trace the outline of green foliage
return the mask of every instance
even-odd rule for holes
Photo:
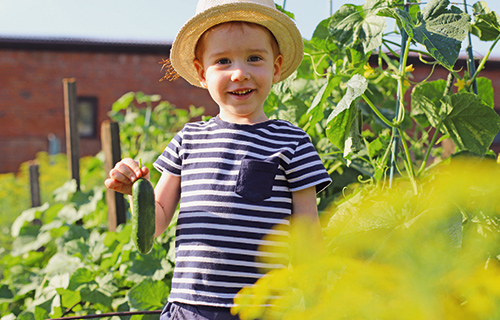
[[[475,21],[471,23],[471,17],[446,0],[434,0],[422,5],[412,4],[405,8],[402,1],[385,1],[369,0],[362,6],[346,4],[330,17],[320,22],[310,41],[305,41],[305,58],[296,75],[283,84],[276,85],[266,107],[268,115],[284,118],[291,118],[308,132],[331,174],[353,170],[362,180],[385,184],[392,157],[399,173],[413,181],[426,170],[430,159],[442,160],[439,142],[448,138],[454,142],[457,152],[470,152],[480,155],[488,154],[493,139],[500,129],[500,118],[493,109],[494,101],[491,80],[478,77],[488,56],[481,61],[476,73],[458,71],[454,67],[469,29],[484,40],[496,40],[500,34],[500,21],[483,0],[474,5]],[[411,83],[414,67],[406,63],[411,52],[420,55],[421,61],[432,66],[429,76],[420,83]],[[427,81],[436,67],[446,68],[450,74],[448,80]],[[325,204],[354,179],[349,179],[331,194],[321,195]],[[386,34],[386,19],[394,19],[399,29]],[[389,38],[399,33],[403,40],[400,46]],[[480,90],[476,95],[472,89],[474,81]],[[411,97],[407,94],[412,84]],[[390,55],[400,56],[397,60]]]
[[[64,154],[50,155],[44,151],[37,154],[36,160],[23,163],[20,167],[18,174],[10,173],[0,175],[0,225],[3,229],[0,238],[0,247],[6,251],[10,250],[12,240],[10,236],[9,227],[14,221],[19,213],[31,208],[31,201],[29,181],[29,165],[36,163],[39,167],[39,179],[41,202],[44,203],[53,204],[54,200],[52,196],[53,192],[68,180],[67,158]],[[83,173],[83,178],[82,183],[83,187],[97,185],[103,180],[104,174],[102,171],[94,170],[96,166],[101,166],[102,162],[98,159],[93,157],[83,157],[80,163]],[[92,170],[94,174],[86,174]]]
[[[192,106],[187,110],[177,108],[166,101],[162,101],[160,95],[147,95],[141,92],[129,92],[120,97],[113,105],[109,115],[112,120],[120,124],[120,136],[122,147],[122,157],[141,158],[146,163],[152,163],[162,151],[173,136],[189,121],[202,115],[205,109],[201,108],[196,108]]]
[[[81,185],[79,191],[74,180],[67,181],[67,160],[63,154],[52,158],[41,152],[36,158],[39,163],[43,205],[37,208],[29,208],[29,198],[27,164],[23,164],[21,171],[17,176],[7,175],[1,177],[0,190],[10,197],[19,196],[16,200],[2,200],[2,205],[6,210],[2,218],[6,236],[4,248],[0,256],[0,317],[5,320],[9,319],[34,320],[66,316],[77,316],[108,312],[158,310],[164,306],[169,293],[174,261],[174,228],[170,228],[161,236],[156,238],[152,251],[146,255],[141,255],[137,250],[131,237],[132,227],[130,221],[118,227],[116,232],[107,231],[107,206],[105,200],[105,188],[103,182],[107,174],[104,170],[102,154],[81,159]],[[128,93],[116,102],[110,115],[121,122],[122,155],[142,158],[150,168],[155,154],[161,152],[175,132],[193,117],[201,113],[201,109],[177,110],[158,96],[148,96],[141,93]],[[150,319],[148,315],[136,315],[132,319]],[[146,103],[146,108],[138,108],[134,103]],[[159,149],[150,152],[153,147]]]
[[[442,65],[448,69],[452,69],[458,57],[461,47],[462,42],[465,38],[470,27],[470,16],[464,13],[456,7],[447,10],[447,6],[451,3],[447,0],[431,0],[426,4],[421,13],[417,17],[417,21],[413,20],[411,15],[407,12],[398,8],[388,8],[381,10],[380,14],[386,16],[396,19],[399,25],[403,27],[409,37],[426,48],[428,53]]]

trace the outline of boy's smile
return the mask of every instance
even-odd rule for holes
[[[231,22],[216,26],[205,33],[198,44],[200,48],[198,58],[194,63],[199,75],[200,82],[209,92],[212,97],[219,106],[221,119],[228,122],[246,124],[257,123],[268,120],[262,107],[270,91],[273,83],[279,81],[283,57],[278,53],[277,44],[273,49],[273,38],[270,32],[262,26],[238,22]]]

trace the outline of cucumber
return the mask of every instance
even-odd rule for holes
[[[155,224],[155,201],[154,190],[148,179],[140,178],[134,182],[132,186],[132,197],[133,201],[132,216],[132,234],[134,242],[139,252],[144,255],[150,252],[154,244]]]

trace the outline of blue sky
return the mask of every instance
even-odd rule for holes
[[[170,42],[184,22],[191,17],[195,10],[197,0],[47,0],[0,0],[0,36],[37,37],[53,37],[86,38],[125,41],[153,41]],[[286,9],[294,13],[296,18],[296,22],[304,38],[310,39],[317,24],[329,16],[330,8],[330,0],[286,0]],[[485,55],[492,42],[481,43],[474,41],[473,46],[478,55]],[[364,0],[339,1],[333,0],[333,11],[337,10],[342,4],[349,3],[360,5]],[[500,12],[500,0],[487,0],[488,5],[493,11]],[[492,56],[500,58],[500,44],[495,47]],[[275,0],[279,5],[283,4],[283,0]],[[468,1],[470,5],[476,1]]]

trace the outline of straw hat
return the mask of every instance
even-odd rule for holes
[[[276,37],[280,52],[284,56],[280,81],[285,79],[297,69],[303,59],[303,44],[301,35],[293,20],[276,8],[273,0],[199,0],[196,11],[196,15],[186,22],[179,31],[172,45],[170,56],[171,65],[177,73],[190,83],[196,86],[201,87],[196,70],[194,66],[196,44],[204,32],[215,25],[231,21],[243,21],[255,23],[265,27]]]

